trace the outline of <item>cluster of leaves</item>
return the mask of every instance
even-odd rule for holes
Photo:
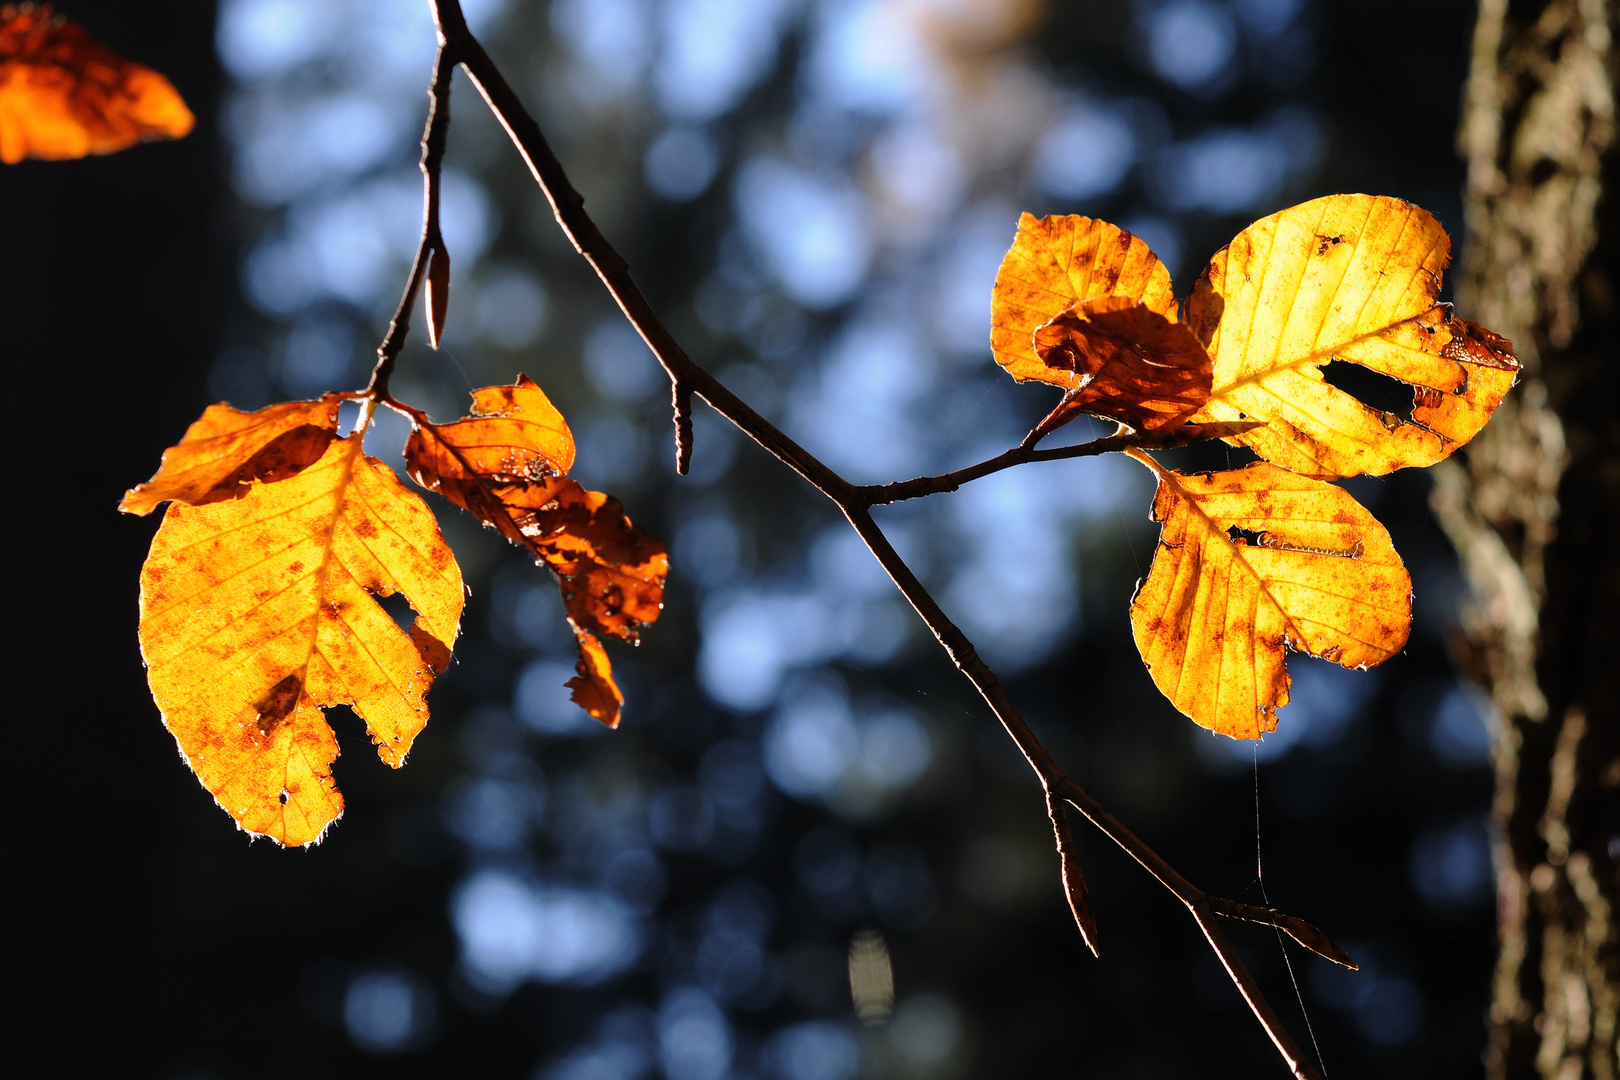
[[[162,74],[119,57],[91,39],[82,29],[54,14],[50,5],[0,6],[0,161],[11,165],[26,158],[67,159],[119,151],[145,139],[183,137],[194,128],[195,118],[173,86]]]
[[[1168,270],[1140,239],[1107,223],[1076,216],[1023,219],[994,285],[992,344],[997,362],[1015,377],[1064,387],[1064,398],[1037,430],[1042,434],[1083,413],[1114,420],[1149,446],[1183,425],[1202,424],[1264,459],[1243,469],[1191,474],[1165,469],[1140,448],[1128,451],[1159,480],[1151,517],[1163,525],[1153,564],[1131,603],[1133,637],[1158,687],[1181,711],[1206,728],[1237,738],[1255,738],[1276,728],[1276,710],[1290,700],[1284,653],[1290,649],[1360,669],[1381,663],[1404,647],[1411,621],[1411,581],[1382,524],[1331,480],[1437,463],[1478,432],[1516,378],[1519,365],[1507,340],[1456,317],[1437,299],[1451,244],[1431,214],[1394,198],[1335,194],[1257,220],[1214,256],[1183,305],[1174,299]],[[1414,388],[1410,416],[1375,409],[1326,380],[1323,368],[1335,361],[1362,366]]]
[[[1336,194],[1255,221],[1212,259],[1184,303],[1176,301],[1167,268],[1142,240],[1110,224],[1078,216],[1023,217],[993,287],[991,344],[996,361],[1019,381],[1041,381],[1066,391],[1026,446],[1082,414],[1114,420],[1158,482],[1151,516],[1163,526],[1152,567],[1130,604],[1134,639],[1160,691],[1201,726],[1240,739],[1271,732],[1289,696],[1288,649],[1361,669],[1381,663],[1404,647],[1411,623],[1411,580],[1382,525],[1332,480],[1436,463],[1478,433],[1518,375],[1512,344],[1436,302],[1451,243],[1433,216],[1398,199]],[[120,508],[139,515],[170,503],[142,571],[140,638],[153,694],[190,767],[243,829],[288,845],[316,842],[344,807],[330,772],[339,748],[322,709],[345,704],[363,718],[383,760],[399,767],[427,719],[426,692],[449,662],[465,596],[459,568],[427,505],[361,445],[376,407],[394,408],[413,423],[404,458],[410,477],[521,547],[556,575],[580,652],[572,698],[595,719],[616,727],[623,702],[601,636],[632,643],[660,611],[668,561],[663,545],[630,523],[617,500],[567,479],[576,448],[564,418],[531,379],[475,391],[469,416],[441,425],[377,387],[245,412],[212,405]],[[191,130],[193,115],[163,76],[113,55],[43,6],[0,7],[0,160],[81,157]],[[1263,459],[1242,469],[1188,474],[1163,467],[1145,450],[1219,436]],[[1404,416],[1367,405],[1324,377],[1331,362],[1359,365],[1411,387],[1414,405]],[[433,243],[423,293],[432,345],[443,331],[449,258]],[[379,601],[399,593],[415,616],[402,628]],[[361,405],[354,431],[338,435],[343,401]]]
[[[252,413],[214,404],[165,455],[157,475],[127,493],[120,509],[140,515],[170,503],[142,570],[140,638],[152,692],[168,727],[202,783],[245,830],[289,845],[316,842],[344,808],[330,771],[340,750],[321,709],[346,704],[364,720],[383,761],[398,768],[428,719],[426,692],[450,660],[465,595],[460,570],[428,506],[384,463],[362,453],[362,438],[377,401],[363,393],[332,393],[314,401],[287,402]],[[640,628],[658,617],[668,564],[663,545],[632,525],[616,500],[566,479],[575,448],[567,423],[536,384],[521,375],[516,385],[476,390],[471,416],[442,426],[404,404],[388,401],[414,423],[404,456],[411,476],[530,552],[556,574],[579,647],[578,676],[568,683],[579,706],[608,726],[617,726],[622,699],[598,634],[634,643]],[[339,437],[339,408],[345,399],[361,399],[361,419],[352,433]],[[399,626],[379,601],[398,593],[416,613],[408,628]]]

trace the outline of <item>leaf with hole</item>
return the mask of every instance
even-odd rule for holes
[[[661,611],[668,561],[664,545],[630,522],[618,500],[562,477],[573,463],[574,443],[565,421],[535,383],[522,375],[513,387],[491,387],[474,391],[474,411],[468,418],[449,424],[434,424],[419,415],[404,451],[411,476],[429,490],[439,492],[530,553],[557,574],[566,610],[579,642],[578,678],[570,681],[575,702],[607,726],[617,726],[622,697],[612,676],[610,661],[595,634],[635,643],[642,626],[655,620]]]
[[[122,58],[91,39],[82,28],[54,14],[49,4],[0,7],[0,160],[11,165],[29,157],[59,161],[119,151],[146,139],[183,137],[194,128],[195,118],[171,83],[155,71]]]
[[[253,482],[243,496],[198,507],[171,503],[141,571],[140,640],[152,693],[183,755],[205,786],[246,831],[289,845],[317,842],[344,806],[329,769],[340,749],[321,709],[346,704],[364,720],[383,761],[398,768],[429,717],[425,693],[447,664],[458,629],[464,593],[460,571],[428,508],[387,466],[362,454],[360,435],[332,441],[319,461],[292,477],[275,483]],[[400,628],[378,600],[400,592],[418,614],[408,631]]]
[[[1397,198],[1337,195],[1310,201],[1253,223],[1213,258],[1186,304],[1185,320],[1214,358],[1214,381],[1208,402],[1195,419],[1205,421],[1263,420],[1264,426],[1230,438],[1273,463],[1304,475],[1340,477],[1434,464],[1476,435],[1516,379],[1519,366],[1509,341],[1452,315],[1448,305],[1436,303],[1451,244],[1444,230],[1430,214]],[[1411,411],[1390,407],[1394,402],[1365,403],[1327,379],[1323,370],[1336,361],[1364,368],[1412,387]]]
[[[1188,474],[1167,470],[1141,451],[1128,451],[1159,478],[1151,515],[1162,527],[1152,566],[1130,605],[1134,639],[1156,685],[1177,708],[1205,728],[1236,738],[1256,738],[1276,728],[1276,709],[1288,703],[1290,681],[1284,664],[1287,649],[1331,660],[1351,669],[1381,664],[1405,646],[1411,620],[1411,580],[1384,527],[1343,489],[1263,463],[1232,471]]]

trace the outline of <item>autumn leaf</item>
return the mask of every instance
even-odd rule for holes
[[[574,459],[574,442],[565,421],[536,383],[521,375],[515,385],[474,390],[474,410],[468,418],[441,426],[419,415],[405,449],[408,471],[423,486],[444,496],[528,551],[557,574],[566,610],[579,644],[578,678],[569,682],[576,703],[607,726],[617,726],[622,699],[597,634],[635,643],[641,627],[659,617],[668,562],[664,546],[628,521],[618,500],[564,478]]]
[[[1142,302],[1119,296],[1103,296],[1079,302],[1036,330],[1033,337],[1034,352],[1049,369],[1072,373],[1078,380],[1054,411],[1040,426],[1043,434],[1081,413],[1117,420],[1140,432],[1168,430],[1192,416],[1208,399],[1212,375],[1210,357],[1185,325],[1171,320]]]
[[[1260,462],[1236,471],[1187,474],[1166,470],[1141,451],[1129,452],[1159,478],[1151,516],[1163,526],[1151,569],[1131,602],[1131,621],[1136,644],[1158,687],[1178,709],[1206,728],[1236,738],[1255,738],[1276,728],[1276,710],[1290,700],[1284,652],[1291,649],[1357,669],[1379,664],[1404,647],[1411,621],[1411,581],[1383,526],[1343,489]]]
[[[1435,303],[1451,246],[1444,230],[1428,212],[1394,198],[1337,194],[1298,205],[1252,224],[1213,258],[1186,304],[1185,319],[1214,358],[1214,379],[1209,401],[1195,421],[1263,420],[1266,424],[1229,440],[1250,447],[1270,462],[1302,474],[1329,477],[1384,473],[1440,461],[1478,432],[1515,380],[1519,366],[1509,341],[1452,316],[1449,306]],[[1367,405],[1326,381],[1323,369],[1334,360],[1361,366],[1411,385],[1415,395],[1410,417]]]
[[[1019,381],[1034,380],[1072,389],[1079,387],[1089,372],[1049,365],[1035,350],[1036,332],[1080,303],[1109,295],[1141,302],[1145,309],[1175,323],[1178,313],[1168,270],[1143,241],[1111,224],[1076,215],[1036,218],[1026,212],[1020,219],[1017,234],[999,269],[992,294],[991,348],[997,362]]]
[[[0,7],[0,161],[13,165],[27,157],[56,160],[115,152],[147,139],[184,137],[194,128],[195,118],[171,83],[161,74],[122,58],[95,42],[79,27],[53,14],[50,4]]]
[[[209,407],[187,431],[181,442],[164,453],[161,467],[151,480],[128,491],[119,508],[123,512],[146,515],[166,500],[198,505],[247,495],[252,481],[271,482],[291,477],[320,459],[336,434],[341,397],[332,393],[317,400],[276,404],[255,412],[242,412],[223,402]]]
[[[464,599],[461,575],[429,509],[382,463],[363,455],[359,433],[331,442],[317,462],[287,480],[252,483],[241,497],[197,507],[171,504],[142,569],[140,639],[153,695],[185,758],[217,801],[247,831],[290,845],[316,842],[344,807],[329,770],[340,749],[321,709],[347,704],[364,720],[384,762],[399,767],[428,718],[425,692],[448,662]],[[408,631],[400,629],[378,599],[402,593],[418,614]]]

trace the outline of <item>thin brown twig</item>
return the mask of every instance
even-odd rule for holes
[[[675,392],[678,425],[681,389],[700,397],[737,428],[827,496],[837,506],[956,665],[975,686],[1036,772],[1046,792],[1072,804],[1186,904],[1231,978],[1294,1075],[1301,1080],[1320,1080],[1320,1074],[1303,1056],[1218,925],[1207,894],[1192,885],[1059,768],[1018,711],[997,676],[916,577],[871,517],[869,490],[852,485],[770,423],[686,355],[630,277],[626,262],[598,231],[539,128],[466,25],[458,0],[432,0],[441,40],[459,60],[514,143],[549,202],[561,229],[588,263],[667,372]],[[915,497],[937,482],[940,492],[1019,462],[996,460],[941,478],[919,478]],[[1047,451],[1019,448],[1032,461],[1105,452],[1076,448]],[[1138,440],[1130,445],[1181,445]]]
[[[422,233],[405,288],[386,335],[378,349],[378,358],[366,392],[379,400],[387,397],[389,382],[409,329],[411,313],[424,277],[435,253],[447,255],[440,227],[440,199],[442,160],[448,143],[449,107],[452,73],[458,61],[455,44],[447,37],[441,21],[439,28],[439,46],[435,62],[434,79],[429,91],[430,105],[421,143],[422,151],[420,166],[424,179],[424,208]]]
[[[1137,433],[1126,430],[1084,443],[1066,447],[1037,449],[1035,445],[1038,428],[1019,445],[993,458],[941,475],[923,477],[881,485],[862,486],[856,491],[867,506],[883,505],[934,494],[955,491],[967,482],[1022,464],[1095,456],[1131,448],[1166,449],[1232,436],[1259,426],[1257,422],[1240,421],[1203,424],[1186,424],[1162,433]]]

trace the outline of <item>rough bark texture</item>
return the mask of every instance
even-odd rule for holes
[[[1620,619],[1620,371],[1616,245],[1614,117],[1616,7],[1612,0],[1482,0],[1460,139],[1468,161],[1467,240],[1458,299],[1465,315],[1515,339],[1525,375],[1478,440],[1435,471],[1434,507],[1460,555],[1471,593],[1457,643],[1464,666],[1489,689],[1504,721],[1496,739],[1495,855],[1501,949],[1489,1018],[1488,1073],[1492,1077],[1616,1078],[1620,964]]]

